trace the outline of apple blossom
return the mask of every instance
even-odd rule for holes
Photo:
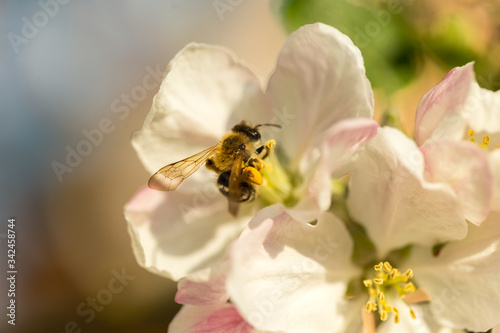
[[[183,183],[176,191],[166,193],[143,188],[126,204],[125,211],[135,255],[140,265],[158,274],[176,280],[220,262],[229,243],[237,238],[256,210],[268,205],[281,202],[306,214],[329,209],[331,202],[331,175],[340,170],[346,172],[344,167],[363,142],[374,135],[378,126],[371,118],[373,114],[373,93],[366,77],[361,54],[349,38],[330,26],[319,23],[305,26],[289,36],[277,60],[276,66],[264,91],[258,78],[228,50],[213,46],[191,43],[178,53],[168,66],[167,72],[142,129],[134,134],[132,144],[150,175],[166,164],[182,159],[213,145],[234,125],[244,119],[254,124],[271,123],[281,125],[281,130],[271,127],[262,128],[263,137],[277,140],[276,154],[265,161],[270,167],[263,170],[264,185],[259,186],[260,196],[251,204],[243,204],[236,219],[227,212],[227,199],[218,192],[213,174],[203,168]]]
[[[291,332],[442,332],[485,331],[500,322],[500,290],[497,279],[500,273],[500,215],[493,211],[480,226],[466,224],[457,196],[449,184],[428,182],[424,177],[424,165],[422,157],[410,163],[412,154],[422,154],[415,144],[395,129],[383,128],[376,137],[369,142],[361,153],[353,171],[347,202],[348,216],[345,222],[329,212],[319,212],[311,222],[281,206],[267,207],[254,217],[230,251],[230,261],[226,287],[231,300],[245,320],[257,329]],[[369,320],[368,314],[376,313],[379,323]],[[355,227],[349,215],[364,228]]]
[[[415,123],[415,132],[416,142],[420,146],[426,161],[426,177],[433,181],[445,181],[453,186],[462,203],[464,214],[470,222],[479,225],[488,215],[490,209],[500,211],[500,93],[487,90],[479,87],[474,77],[473,62],[464,66],[452,69],[444,79],[424,96],[418,107]]]

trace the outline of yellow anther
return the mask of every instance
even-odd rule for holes
[[[384,263],[383,267],[386,272],[391,272],[392,268],[392,267],[388,261],[384,262]]]
[[[372,303],[368,301],[366,304],[366,310],[368,313],[372,312],[373,308],[373,303]]]
[[[367,287],[370,298],[365,307],[367,312],[378,312],[381,321],[386,321],[390,315],[390,313],[394,313],[393,318],[395,324],[400,323],[401,315],[399,309],[391,306],[393,292],[397,292],[404,303],[406,303],[405,299],[403,298],[406,294],[414,292],[416,289],[415,285],[409,281],[413,276],[414,274],[412,269],[408,269],[403,273],[397,268],[395,268],[387,261],[374,265],[374,267],[376,278],[368,279],[363,280],[363,284]],[[413,319],[416,317],[415,312],[410,308],[410,315]]]
[[[488,149],[487,148],[489,144],[489,141],[490,139],[488,135],[487,135],[483,137],[482,142],[479,146],[484,149]]]
[[[416,290],[415,285],[411,282],[407,283],[404,287],[404,290],[406,293],[410,293],[415,291]]]
[[[365,287],[371,287],[373,284],[372,280],[368,279],[367,280],[363,280],[363,285],[364,283]]]
[[[416,319],[416,315],[413,309],[410,309],[410,315],[412,319]]]
[[[469,138],[470,137],[474,136],[474,130],[470,129],[468,131]]]
[[[500,144],[498,144],[495,149],[496,150],[500,150]]]
[[[469,140],[473,143],[475,143],[476,142],[474,138],[472,138]]]
[[[384,303],[385,301],[385,296],[383,292],[379,292],[377,295],[377,297],[380,303]]]

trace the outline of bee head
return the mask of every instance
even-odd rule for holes
[[[261,135],[258,129],[259,127],[264,126],[271,126],[281,128],[281,126],[276,124],[261,124],[251,127],[246,121],[242,121],[242,122],[236,125],[231,129],[233,130],[231,131],[245,134],[252,142],[258,141],[261,139]]]
[[[245,135],[249,138],[250,141],[255,142],[253,141],[258,141],[261,139],[261,135],[257,128],[259,127],[257,126],[253,127],[251,126],[247,123],[243,121],[232,128],[232,131],[237,133],[241,133]]]

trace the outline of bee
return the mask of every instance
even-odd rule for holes
[[[173,191],[187,178],[195,172],[205,163],[206,167],[218,174],[217,185],[220,192],[228,198],[229,212],[235,216],[238,210],[239,204],[243,202],[251,202],[256,196],[256,185],[263,185],[261,171],[265,166],[263,160],[269,156],[275,145],[275,141],[271,140],[264,144],[261,143],[261,135],[258,127],[271,126],[282,128],[276,124],[260,124],[252,127],[247,121],[242,121],[223,136],[220,142],[192,156],[165,166],[152,175],[148,182],[148,186],[152,189],[163,191]]]

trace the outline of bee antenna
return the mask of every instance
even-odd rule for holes
[[[270,126],[280,128],[282,128],[282,126],[277,124],[260,124],[255,126],[256,128],[264,126]]]

